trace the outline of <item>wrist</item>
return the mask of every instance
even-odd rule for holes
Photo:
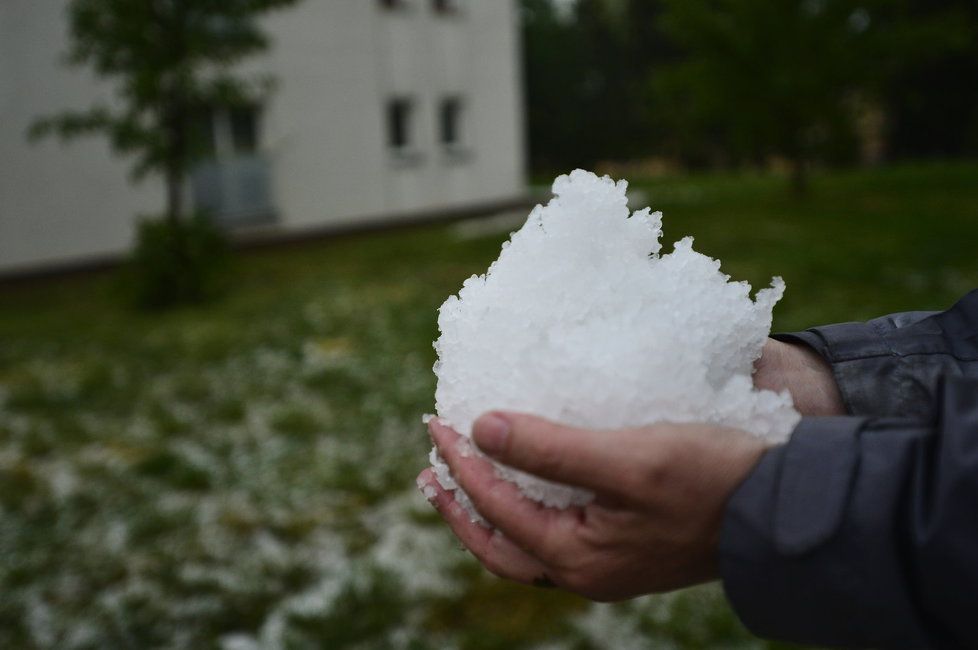
[[[815,351],[803,343],[788,343],[769,339],[756,366],[754,381],[756,387],[777,391],[787,390],[791,393],[796,409],[805,416],[822,416],[843,415],[847,412],[830,365]]]

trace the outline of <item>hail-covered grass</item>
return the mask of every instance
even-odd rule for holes
[[[484,225],[443,225],[240,254],[231,296],[206,308],[142,315],[120,306],[111,275],[91,275],[0,288],[0,648],[388,648],[541,649],[767,647],[740,627],[715,585],[619,605],[595,605],[559,592],[515,586],[487,576],[457,544],[413,487],[429,446],[419,417],[433,407],[436,308],[467,276],[485,269],[514,224],[501,218]],[[724,260],[726,272],[762,284],[775,268],[792,286],[776,320],[775,329],[944,306],[978,282],[973,243],[978,235],[978,166],[961,165],[906,168],[819,177],[808,199],[785,197],[779,178],[694,177],[633,184],[654,208],[668,211],[671,234],[693,233],[701,250]]]

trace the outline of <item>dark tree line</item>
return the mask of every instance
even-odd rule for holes
[[[932,20],[935,15],[945,15],[948,22],[955,23],[949,35],[934,36],[956,39],[949,51],[933,56],[908,61],[896,73],[885,91],[885,101],[888,108],[889,153],[894,157],[964,157],[978,155],[978,33],[978,3],[974,0],[920,0],[912,3],[911,17]]]
[[[775,155],[790,163],[795,184],[803,187],[806,167],[813,162],[840,163],[857,161],[870,117],[874,117],[886,158],[978,155],[978,2],[967,0],[579,0],[568,13],[559,11],[549,0],[522,0],[531,162],[536,170],[549,172],[603,161],[663,156],[691,167],[761,163]]]

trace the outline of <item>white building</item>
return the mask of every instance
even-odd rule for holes
[[[215,111],[211,121],[216,162],[199,167],[190,184],[194,201],[217,210],[229,225],[264,229],[273,233],[294,233],[423,216],[434,212],[485,207],[518,199],[524,192],[524,153],[519,67],[518,18],[515,0],[305,0],[294,8],[270,16],[265,23],[273,44],[269,51],[248,63],[249,69],[277,77],[277,88],[266,104],[253,111]],[[113,101],[112,82],[97,80],[84,68],[66,68],[61,61],[67,48],[65,0],[1,0],[0,5],[0,274],[115,257],[130,247],[136,216],[161,212],[164,204],[163,180],[153,176],[135,185],[129,181],[130,160],[113,155],[103,137],[95,136],[62,143],[52,138],[31,145],[24,136],[33,118],[71,108],[85,108],[98,101]]]

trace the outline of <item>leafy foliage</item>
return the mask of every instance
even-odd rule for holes
[[[909,0],[907,12],[912,18],[933,23],[938,15],[946,28],[941,34],[936,29],[930,38],[937,43],[948,43],[949,39],[954,46],[930,55],[912,58],[894,74],[892,82],[884,90],[885,103],[888,108],[887,134],[892,156],[908,157],[973,156],[978,152],[978,85],[968,80],[978,79],[978,4],[972,0]],[[916,48],[924,50],[929,46],[921,43]]]
[[[798,185],[803,184],[807,162],[847,162],[857,159],[860,138],[866,138],[866,124],[882,115],[888,156],[978,153],[978,90],[967,81],[978,67],[975,5],[967,0],[784,0],[577,0],[564,12],[547,0],[522,0],[523,11],[531,166],[543,172],[596,165],[605,160],[663,156],[691,167],[718,167],[760,163],[775,155],[792,161]]]
[[[664,105],[687,108],[664,116],[687,138],[686,145],[719,148],[735,160],[756,160],[775,153],[792,161],[796,185],[803,185],[805,164],[814,158],[832,158],[832,147],[853,148],[857,116],[867,100],[873,102],[895,73],[910,60],[923,58],[963,44],[966,35],[942,14],[923,21],[909,18],[903,2],[854,2],[850,0],[796,0],[789,2],[766,2],[758,0],[662,0],[666,9],[661,23],[666,34],[683,48],[685,57],[653,80]],[[837,150],[835,155],[850,159],[855,156]],[[713,143],[701,137],[703,132],[713,134]]]
[[[133,174],[137,179],[155,171],[165,175],[167,186],[167,217],[173,220],[182,217],[182,182],[191,165],[203,155],[206,146],[196,136],[194,124],[201,112],[212,106],[236,106],[249,104],[268,91],[271,81],[268,77],[243,78],[232,67],[269,45],[255,18],[264,13],[294,4],[297,0],[72,0],[67,11],[71,43],[67,58],[69,64],[90,67],[97,75],[118,81],[118,105],[99,104],[81,111],[69,111],[37,120],[28,133],[34,139],[54,134],[67,138],[102,132],[116,151],[134,157]]]
[[[132,173],[136,179],[151,173],[162,173],[166,184],[166,225],[148,222],[140,227],[131,278],[138,304],[157,307],[200,300],[216,293],[216,271],[223,265],[221,234],[198,217],[182,225],[184,185],[189,170],[208,150],[199,126],[210,108],[244,106],[252,103],[270,90],[273,81],[267,77],[243,77],[233,66],[268,47],[268,39],[255,20],[262,14],[294,4],[298,0],[71,0],[67,10],[71,40],[67,61],[73,65],[90,67],[97,75],[117,81],[117,101],[41,118],[33,123],[28,133],[33,140],[54,134],[66,139],[92,134],[104,134],[115,151],[134,158]]]
[[[175,305],[202,302],[220,295],[226,286],[228,267],[228,245],[223,233],[205,215],[197,214],[192,219],[174,220],[148,219],[139,223],[135,249],[128,267],[126,279],[132,296],[137,305],[148,308],[163,308]]]
[[[558,11],[551,0],[522,0],[525,57],[528,133],[532,166],[538,170],[557,173],[576,167],[592,167],[596,161],[640,156],[648,152],[651,138],[649,105],[645,88],[649,67],[672,51],[670,44],[657,36],[658,2],[611,2],[604,0],[582,0],[574,4],[568,15]]]

